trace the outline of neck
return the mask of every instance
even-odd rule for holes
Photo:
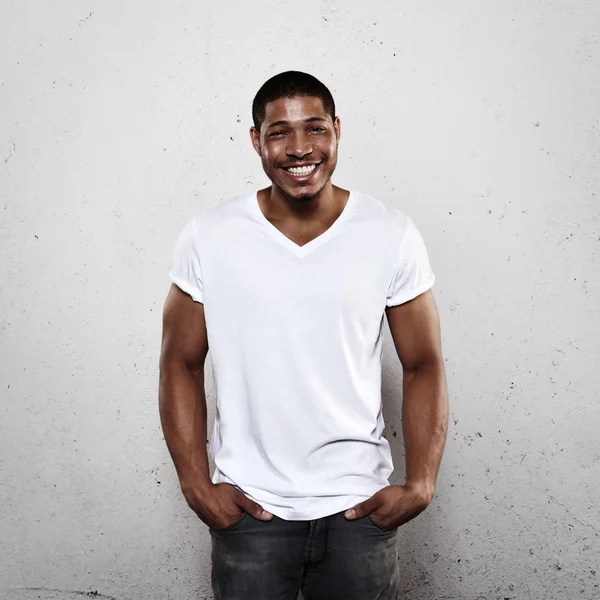
[[[290,196],[277,186],[273,185],[258,192],[258,198],[264,212],[274,219],[289,220],[310,220],[326,218],[332,214],[339,215],[343,209],[348,198],[349,192],[334,185],[329,181],[316,195],[297,198]]]

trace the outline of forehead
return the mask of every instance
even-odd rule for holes
[[[268,126],[271,122],[283,120],[291,122],[304,120],[311,117],[322,117],[327,118],[328,114],[325,109],[321,99],[313,96],[295,96],[291,98],[281,98],[267,103],[265,109],[265,124]]]

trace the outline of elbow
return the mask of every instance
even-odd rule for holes
[[[180,374],[186,372],[195,378],[204,374],[205,359],[201,359],[187,360],[179,354],[164,352],[160,355],[159,364],[159,379],[169,378]]]

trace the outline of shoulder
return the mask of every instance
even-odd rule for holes
[[[357,199],[357,208],[360,219],[372,225],[379,225],[382,231],[391,235],[396,239],[407,231],[413,221],[410,216],[400,208],[395,207],[388,203],[380,199],[361,192],[353,191]]]
[[[247,214],[248,212],[251,200],[255,192],[251,192],[224,199],[215,204],[201,209],[197,209],[190,219],[189,222],[195,231],[197,235],[203,237],[218,229],[222,226],[230,225],[234,221]]]

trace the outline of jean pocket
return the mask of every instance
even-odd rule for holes
[[[391,528],[393,529],[388,529],[384,527],[374,520],[370,515],[366,515],[366,519],[374,526],[379,529],[379,530],[387,533],[396,531],[398,529],[397,527]]]
[[[246,518],[248,514],[247,512],[243,512],[239,519],[230,525],[224,528],[220,528],[216,529],[211,527],[210,529],[213,531],[218,532],[224,532],[229,531],[236,527]]]

